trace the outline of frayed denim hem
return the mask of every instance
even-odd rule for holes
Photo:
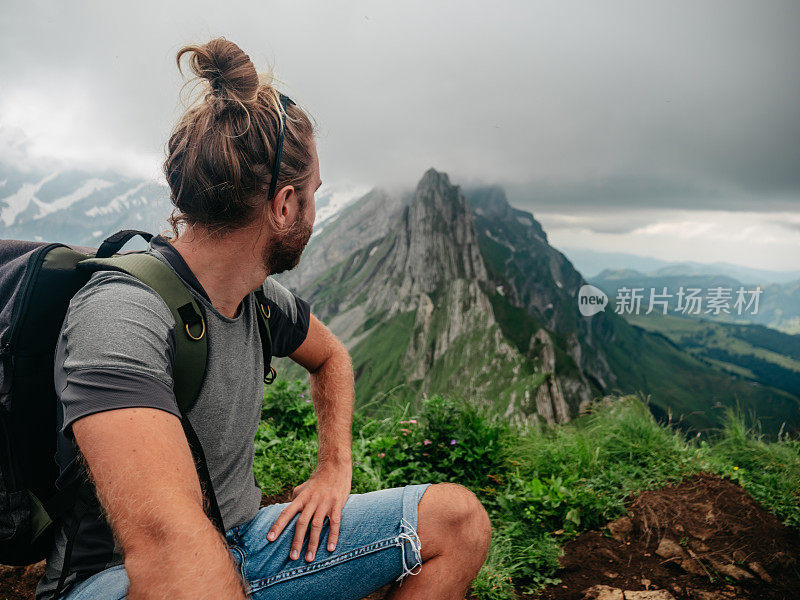
[[[401,528],[406,528],[410,530],[410,533],[405,531],[398,536],[398,542],[401,548],[401,554],[402,558],[401,563],[403,571],[399,577],[395,581],[402,582],[409,575],[417,575],[421,570],[422,565],[421,552],[422,545],[418,535],[414,527],[403,517],[401,520]],[[410,542],[414,553],[416,564],[412,567],[408,569],[405,555],[405,548],[406,542]],[[412,571],[419,566],[419,569],[416,573]]]

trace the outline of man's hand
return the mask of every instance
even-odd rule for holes
[[[281,513],[266,538],[273,542],[297,513],[301,513],[295,527],[295,534],[289,557],[295,561],[299,556],[309,524],[311,525],[308,548],[305,560],[309,562],[313,561],[319,545],[320,534],[326,517],[330,518],[330,529],[328,539],[328,551],[334,551],[338,541],[341,519],[341,511],[350,494],[352,475],[352,465],[348,463],[337,465],[326,463],[318,467],[307,481],[294,488],[291,502]]]

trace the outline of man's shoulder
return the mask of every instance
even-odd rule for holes
[[[298,296],[273,278],[272,276],[268,276],[262,285],[262,289],[266,298],[272,302],[293,322],[298,321],[298,300],[302,300]]]
[[[94,271],[87,281],[72,298],[69,305],[70,311],[86,309],[108,316],[133,312],[145,316],[149,315],[160,320],[170,322],[174,325],[174,318],[166,303],[156,291],[136,277],[125,272],[112,270]]]

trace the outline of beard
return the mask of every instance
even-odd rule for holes
[[[308,224],[302,214],[295,221],[288,230],[282,233],[276,232],[265,246],[263,254],[263,261],[268,274],[277,274],[295,268],[299,262],[303,251],[309,240],[313,229],[313,224]]]

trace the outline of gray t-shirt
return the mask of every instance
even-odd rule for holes
[[[77,419],[94,413],[125,407],[151,407],[180,416],[173,391],[172,368],[175,352],[176,324],[169,309],[156,292],[132,276],[121,272],[97,271],[71,301],[57,344],[54,370],[55,386],[59,399],[59,439],[57,460],[61,468],[61,483],[83,474],[70,428]],[[250,520],[257,513],[262,495],[253,475],[254,440],[260,416],[262,398],[263,360],[254,294],[247,295],[233,319],[220,315],[179,253],[162,236],[155,236],[146,250],[170,266],[186,284],[205,314],[208,339],[208,358],[206,374],[195,404],[187,414],[203,448],[226,530]],[[100,570],[122,562],[121,549],[115,544],[95,498],[87,515],[80,519],[70,561],[68,586]],[[270,307],[270,330],[273,342],[273,357],[287,356],[296,350],[307,335],[310,318],[310,305],[268,276],[262,287]],[[67,530],[78,521],[72,513],[59,522],[56,541],[48,559],[47,569],[37,591],[37,600],[50,599],[64,563]]]

